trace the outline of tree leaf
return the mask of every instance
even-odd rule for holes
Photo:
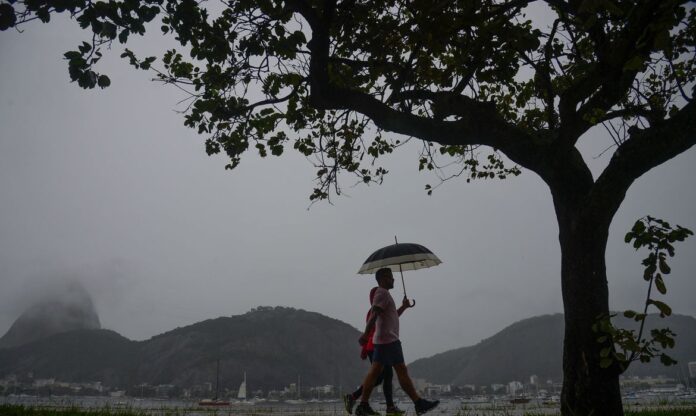
[[[672,313],[672,309],[666,303],[659,301],[650,299],[648,303],[653,305],[657,307],[660,311],[661,317],[670,316]]]
[[[667,264],[664,258],[660,257],[659,262],[658,261],[660,271],[665,275],[670,273],[671,271],[671,269]]]
[[[666,287],[663,279],[661,275],[657,274],[655,278],[655,284],[658,291],[662,294],[666,294]]]
[[[14,9],[11,5],[3,2],[0,6],[0,31],[3,31],[15,25],[17,20],[16,15]]]
[[[102,89],[107,87],[110,86],[111,82],[108,76],[104,75],[100,75],[97,82],[99,87],[102,88]]]
[[[675,360],[671,357],[664,353],[660,355],[660,360],[663,365],[668,366],[677,364],[677,361]]]

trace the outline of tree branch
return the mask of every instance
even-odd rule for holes
[[[650,0],[640,6],[635,6],[631,12],[631,17],[618,33],[612,34],[606,32],[601,19],[585,30],[593,43],[597,62],[587,71],[587,75],[580,78],[560,96],[561,136],[566,145],[574,145],[581,135],[594,125],[584,118],[590,113],[598,110],[606,112],[616,105],[629,91],[636,76],[641,70],[641,65],[632,65],[628,69],[625,65],[634,59],[648,60],[654,40],[661,28],[651,24],[651,22],[670,20],[673,7],[663,7],[662,0]],[[595,16],[580,16],[588,20]],[[578,110],[578,104],[585,102]]]
[[[478,102],[465,96],[455,96],[451,93],[418,91],[411,94],[433,98],[447,104],[453,112],[457,105],[462,106],[455,112],[460,118],[455,121],[445,121],[422,117],[396,110],[366,93],[333,86],[327,86],[321,89],[329,94],[313,98],[322,102],[325,108],[348,109],[366,115],[381,129],[444,145],[486,145],[502,151],[514,162],[537,173],[544,178],[548,178],[550,173],[546,158],[550,155],[550,142],[531,135],[500,118],[491,103]]]
[[[441,112],[459,116],[459,120],[453,121],[435,120],[396,110],[366,93],[329,84],[328,65],[330,58],[328,22],[324,20],[304,0],[290,0],[288,4],[294,12],[299,13],[309,21],[312,28],[312,39],[309,43],[310,57],[309,75],[310,83],[310,98],[312,105],[319,109],[347,109],[366,115],[381,129],[445,145],[485,145],[498,149],[507,155],[512,161],[537,173],[544,178],[550,178],[550,169],[544,159],[549,156],[550,141],[530,135],[522,129],[507,122],[499,116],[491,104],[479,102],[458,94],[442,92],[434,93],[423,91],[417,92],[425,98],[434,99]],[[417,93],[411,92],[414,98]]]
[[[319,15],[316,10],[312,8],[308,1],[304,0],[287,0],[286,3],[289,9],[290,10],[299,14],[307,21],[311,28],[313,32],[317,30],[321,29],[322,23],[321,19]]]
[[[284,97],[280,97],[259,101],[244,107],[244,111],[250,111],[260,106],[278,104],[284,102],[288,100],[297,93],[297,86]]]
[[[643,130],[634,127],[630,131],[631,138],[620,145],[606,168],[597,180],[589,199],[590,205],[597,207],[607,207],[613,215],[617,210],[631,184],[638,178],[653,168],[684,152],[696,144],[696,102],[690,102],[676,114],[664,122]]]

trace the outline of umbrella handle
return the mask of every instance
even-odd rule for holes
[[[404,291],[404,297],[407,298],[407,296],[405,286],[401,264],[399,264],[399,269],[401,277],[403,289]],[[416,303],[416,301],[414,300],[410,300],[412,301],[409,301],[409,307],[414,307]]]

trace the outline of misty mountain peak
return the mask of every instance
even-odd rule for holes
[[[100,329],[101,325],[98,315],[94,307],[91,297],[82,284],[77,281],[72,281],[66,283],[28,307],[15,321],[5,335],[0,338],[0,348],[9,348],[25,344],[58,333],[81,329]]]

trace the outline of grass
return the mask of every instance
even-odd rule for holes
[[[89,409],[74,407],[61,409],[40,407],[27,407],[19,405],[5,405],[0,405],[0,416],[156,416],[185,416],[189,414],[190,410],[175,409],[147,410],[102,408],[98,409]],[[696,416],[696,406],[686,409],[660,409],[630,410],[625,411],[625,416]],[[455,416],[510,416],[514,414],[506,409],[479,412],[473,409],[461,409]],[[199,415],[203,413],[213,416],[227,416],[229,412],[216,410],[204,410],[196,409],[195,414]],[[554,414],[530,412],[526,412],[523,416],[558,416],[559,413]],[[261,416],[266,412],[249,412]]]
[[[625,416],[696,416],[696,408],[692,408],[688,409],[676,409],[654,410],[629,411],[625,411]]]
[[[0,405],[0,416],[146,416],[145,412],[126,409],[122,410],[118,409],[110,409],[106,408],[98,409],[87,409],[75,407],[60,409],[36,407],[26,407],[19,405]]]
[[[696,416],[696,407],[692,407],[687,409],[647,409],[635,411],[636,410],[628,410],[624,411],[624,416]],[[483,411],[471,409],[461,409],[455,416],[512,416],[514,413],[507,409]],[[560,413],[539,413],[531,411],[523,413],[523,416],[560,416]]]
[[[121,408],[114,409],[107,407],[94,409],[90,408],[71,407],[63,408],[37,407],[27,407],[20,405],[0,405],[0,416],[186,416],[192,412],[181,409],[170,409],[164,408],[156,410],[154,409],[145,409]],[[213,416],[227,416],[227,413],[218,413],[217,409],[206,409],[196,411],[196,415],[206,414]]]

